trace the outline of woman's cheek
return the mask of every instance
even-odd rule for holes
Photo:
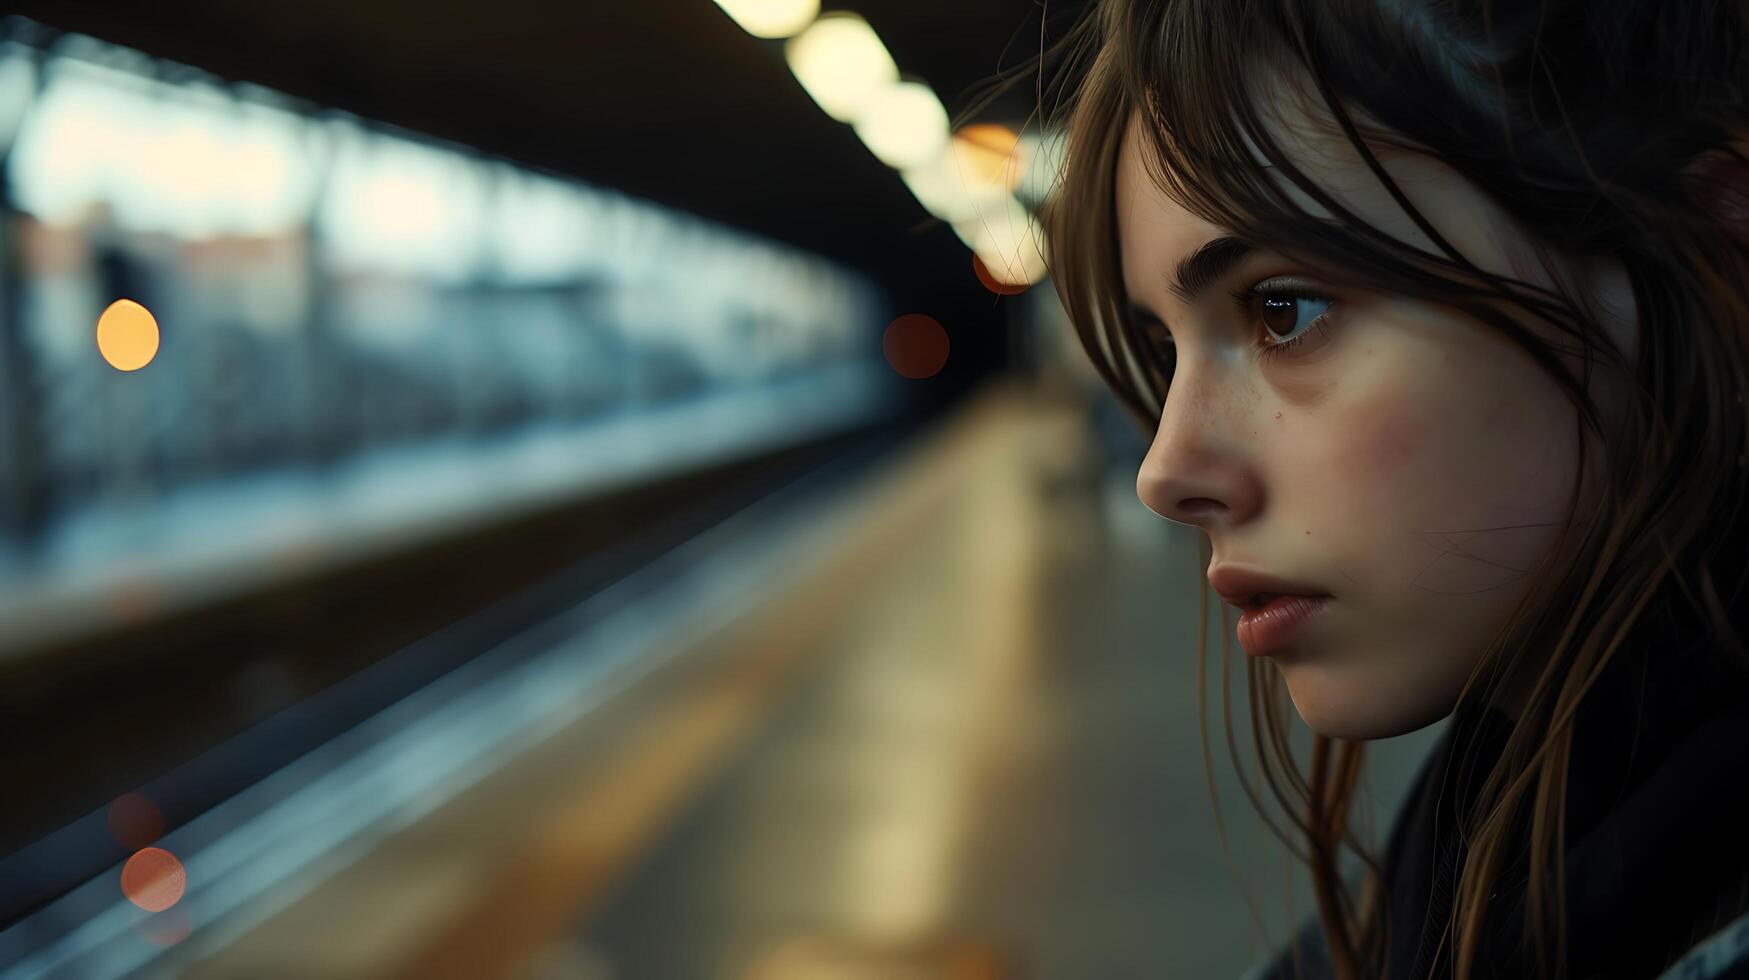
[[[1342,398],[1326,404],[1321,423],[1322,439],[1305,441],[1302,462],[1306,491],[1318,495],[1313,506],[1324,528],[1312,530],[1314,538],[1323,534],[1333,560],[1341,561],[1345,573],[1391,590],[1404,586],[1436,560],[1445,545],[1427,530],[1448,527],[1452,502],[1444,498],[1446,482],[1440,478],[1437,441],[1442,433],[1439,420],[1430,414],[1416,392],[1399,380],[1383,378],[1369,384],[1348,384]]]
[[[1363,387],[1359,384],[1347,385],[1344,398],[1329,401],[1325,413],[1330,440],[1326,456],[1332,477],[1350,486],[1372,506],[1419,495],[1417,483],[1429,445],[1428,421],[1421,416],[1421,407],[1399,381],[1385,380]]]

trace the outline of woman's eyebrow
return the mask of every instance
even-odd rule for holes
[[[1232,236],[1220,236],[1208,241],[1177,263],[1173,274],[1166,277],[1168,288],[1182,300],[1189,303],[1211,288],[1234,268],[1259,249],[1254,243]],[[1158,320],[1155,315],[1147,311],[1145,304],[1133,297],[1125,297],[1131,314],[1149,321]]]
[[[1210,288],[1230,271],[1258,249],[1254,243],[1232,236],[1222,236],[1210,240],[1177,264],[1174,277],[1168,277],[1167,284],[1173,293],[1186,302],[1190,302]]]

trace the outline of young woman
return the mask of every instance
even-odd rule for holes
[[[1099,0],[1067,43],[1066,166],[1045,214],[1051,268],[1078,335],[1102,376],[1152,435],[1137,493],[1160,516],[1201,529],[1211,587],[1237,608],[1263,772],[1298,830],[1282,834],[1311,872],[1318,914],[1263,974],[1358,978],[1497,977],[1654,978],[1685,958],[1680,977],[1749,976],[1749,595],[1745,590],[1749,472],[1749,60],[1743,3],[1713,0]],[[1418,729],[1452,717],[1378,857],[1346,821],[1368,742]],[[1284,735],[1283,689],[1314,738],[1308,773],[1300,773]],[[1345,846],[1364,866],[1358,879],[1342,876]]]

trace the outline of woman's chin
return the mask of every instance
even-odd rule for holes
[[[1406,699],[1385,696],[1377,691],[1356,692],[1352,686],[1333,685],[1334,690],[1323,688],[1311,678],[1301,677],[1298,684],[1290,669],[1283,672],[1290,698],[1299,716],[1309,729],[1319,735],[1351,741],[1369,741],[1390,738],[1411,733],[1438,722],[1449,714],[1449,707],[1443,710],[1436,705],[1420,705]]]

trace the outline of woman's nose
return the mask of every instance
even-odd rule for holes
[[[1180,388],[1176,378],[1151,444],[1137,473],[1137,495],[1151,511],[1174,522],[1207,528],[1212,525],[1238,523],[1257,507],[1258,485],[1248,461],[1252,450],[1245,444],[1252,427],[1241,416],[1240,407],[1205,397],[1198,401],[1197,390],[1187,384]]]

